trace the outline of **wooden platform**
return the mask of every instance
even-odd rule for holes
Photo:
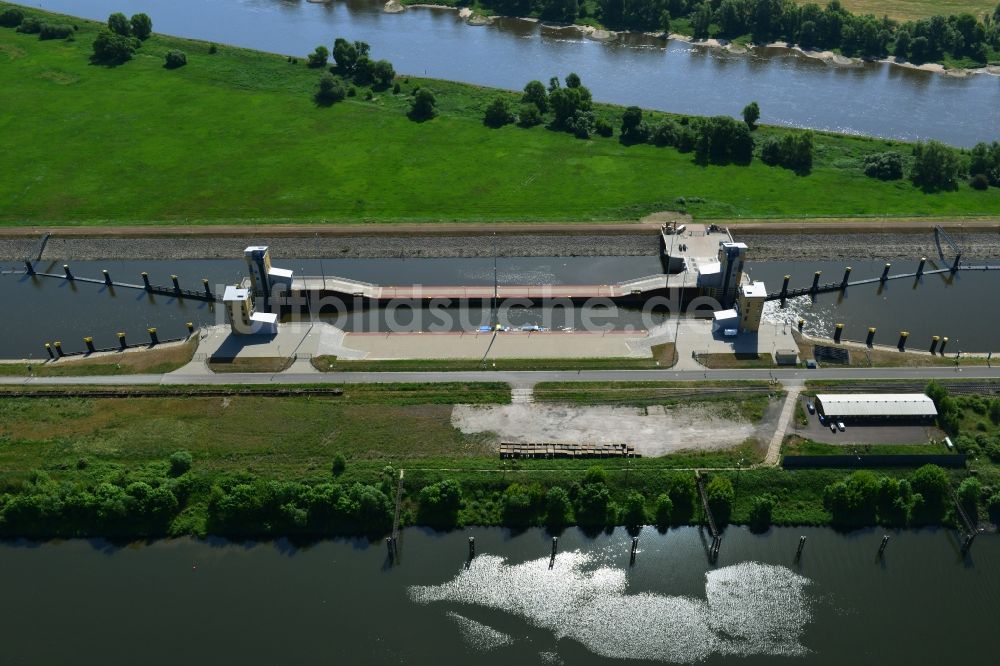
[[[634,447],[624,444],[544,444],[500,443],[500,455],[501,459],[510,458],[602,458],[625,457],[641,457],[635,453]]]

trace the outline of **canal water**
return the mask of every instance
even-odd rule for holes
[[[836,323],[845,323],[845,339],[864,340],[869,326],[877,327],[877,343],[894,344],[900,330],[909,330],[911,348],[923,348],[933,335],[949,336],[949,351],[995,351],[1000,314],[988,306],[1000,280],[1000,271],[962,271],[955,275],[934,275],[849,288],[845,291],[791,299],[784,310],[774,301],[765,310],[768,325],[794,325],[801,316],[807,333],[830,338]],[[0,320],[0,358],[38,358],[44,355],[44,343],[60,339],[66,351],[83,350],[83,336],[93,336],[97,347],[115,346],[117,331],[124,331],[131,342],[145,341],[147,327],[156,327],[161,338],[184,336],[186,322],[202,325],[225,323],[223,311],[212,304],[99,285],[7,273],[0,276],[0,292],[9,314]],[[277,265],[293,269],[298,274],[337,276],[388,285],[490,285],[494,278],[494,260],[481,258],[278,260]],[[609,284],[661,272],[660,260],[657,256],[609,257],[519,257],[497,259],[497,282],[503,284]],[[328,305],[321,318],[351,331],[396,330],[471,330],[494,321],[492,307],[449,308],[432,317],[428,310],[408,308],[360,310],[351,301]],[[202,277],[218,292],[245,276],[245,264],[242,260],[74,261],[71,268],[76,276],[100,278],[103,268],[117,281],[139,283],[142,270],[148,272],[152,283],[170,285],[170,275],[177,274],[183,288],[200,289]],[[664,322],[670,313],[661,309],[645,311],[596,302],[589,307],[500,305],[500,323],[514,327],[529,325],[582,329],[588,325],[609,329],[640,331]],[[783,275],[792,274],[791,287],[809,286],[814,271],[823,270],[823,282],[840,280],[845,266],[843,262],[751,262],[746,267],[752,279],[765,281],[770,291],[779,291]],[[852,279],[880,276],[884,263],[878,261],[852,262]],[[895,260],[892,273],[914,272],[917,265]],[[61,263],[36,264],[38,271],[62,273]],[[22,268],[12,263],[0,263],[0,270],[9,271]]]
[[[1000,595],[1000,537],[983,534],[963,559],[954,534],[943,530],[893,532],[884,560],[875,558],[882,531],[839,532],[815,528],[780,528],[759,536],[739,527],[727,528],[717,565],[707,562],[705,536],[693,527],[660,534],[648,526],[641,531],[636,562],[629,566],[629,535],[621,528],[591,538],[572,528],[561,535],[554,565],[549,569],[550,536],[541,530],[474,529],[441,534],[415,529],[403,531],[401,564],[390,565],[380,542],[335,539],[300,548],[286,542],[249,544],[181,539],[120,547],[99,541],[0,544],[0,582],[5,596],[0,610],[5,664],[103,663],[114,664],[238,663],[243,664],[573,664],[690,663],[754,665],[790,663],[829,664],[994,663],[996,646],[991,642]],[[476,537],[476,558],[466,568],[467,536]],[[799,535],[809,538],[800,562],[793,561]]]
[[[756,99],[762,107],[762,122],[901,139],[936,139],[960,146],[995,140],[1000,121],[1000,77],[983,75],[960,78],[876,63],[853,67],[832,66],[782,49],[757,49],[748,55],[638,35],[625,35],[604,44],[586,39],[573,29],[559,29],[523,20],[503,19],[488,27],[469,27],[451,10],[416,8],[401,14],[383,14],[381,0],[349,0],[320,4],[296,0],[89,0],[39,0],[31,5],[102,21],[115,11],[149,13],[158,32],[304,57],[319,43],[330,47],[336,35],[371,43],[373,57],[389,59],[399,72],[518,90],[529,80],[577,72],[599,101],[698,115],[738,115],[745,104]]]

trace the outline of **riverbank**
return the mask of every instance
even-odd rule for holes
[[[513,15],[496,15],[479,7],[471,9],[467,6],[460,7],[455,4],[416,2],[389,0],[383,8],[383,13],[394,14],[420,8],[441,11],[454,11],[467,25],[476,27],[493,24],[496,20],[518,21],[540,23],[546,28],[574,32],[587,39],[603,42],[608,42],[632,35],[638,35],[666,41],[676,41],[704,48],[725,50],[730,53],[741,55],[752,54],[755,49],[769,49],[789,52],[836,67],[857,67],[869,62],[876,62],[890,66],[916,70],[956,77],[975,75],[985,75],[1000,76],[1000,66],[987,64],[980,67],[958,68],[935,62],[917,64],[895,57],[887,57],[879,59],[846,56],[833,51],[808,48],[782,41],[754,44],[747,35],[734,41],[715,37],[697,39],[689,34],[671,32],[667,33],[630,30],[609,30],[591,16],[586,24],[543,21],[539,18]]]
[[[457,258],[510,257],[639,256],[657,256],[661,250],[657,224],[607,227],[598,232],[583,224],[572,233],[558,227],[547,233],[530,233],[531,226],[519,226],[513,229],[483,225],[473,234],[471,228],[447,234],[427,226],[411,233],[355,232],[315,235],[275,234],[275,227],[265,227],[260,235],[250,235],[242,227],[230,235],[190,235],[190,229],[179,229],[177,235],[164,235],[155,227],[147,228],[148,235],[118,236],[113,228],[98,236],[71,235],[57,230],[46,243],[40,261],[122,260],[239,259],[248,245],[269,245],[276,259],[337,258]],[[853,226],[836,229],[798,230],[734,225],[730,230],[736,240],[749,244],[751,261],[906,259],[938,255],[931,228],[881,228],[877,231],[859,231]],[[967,230],[963,227],[950,227],[949,234],[962,247],[967,259],[1000,260],[1000,227],[992,231]],[[7,237],[0,230],[0,261],[18,262],[37,251],[37,236]]]
[[[853,509],[828,505],[825,488],[849,477],[847,469],[789,470],[761,466],[762,446],[757,437],[727,449],[709,444],[656,457],[589,459],[555,458],[498,460],[498,435],[470,425],[470,417],[511,402],[507,384],[451,384],[439,385],[353,385],[319,395],[199,395],[197,391],[155,394],[133,399],[48,393],[31,397],[0,396],[0,458],[0,536],[151,536],[205,534],[265,537],[387,532],[402,468],[402,524],[431,526],[580,524],[594,528],[619,524],[699,524],[704,520],[696,494],[694,468],[708,474],[721,494],[713,510],[722,522],[784,525],[951,524],[948,497],[925,494],[925,503],[900,512],[863,503]],[[538,385],[540,406],[525,405],[518,422],[563,409],[619,413],[633,421],[680,420],[693,413],[766,429],[780,390],[770,385],[646,382],[632,384],[581,386]],[[980,413],[981,398],[957,395],[961,431],[996,438],[996,426]],[[874,478],[911,479],[920,493],[929,482],[909,468],[875,472]],[[971,462],[984,486],[993,487],[998,471],[984,454]],[[968,471],[935,472],[935,483],[960,483]],[[604,431],[614,428],[606,417],[588,425]],[[767,515],[760,515],[759,499],[771,498]],[[565,492],[565,504],[550,498]],[[864,452],[879,453],[877,444]]]
[[[99,24],[67,18],[81,26],[73,42],[45,41],[7,29],[0,30],[0,46],[11,58],[0,74],[11,101],[4,110],[21,123],[0,160],[5,177],[0,184],[0,222],[9,225],[135,224],[155,220],[176,224],[254,221],[346,223],[622,221],[675,207],[699,219],[827,217],[851,215],[965,217],[1000,211],[1000,187],[980,192],[964,186],[953,192],[926,194],[907,182],[886,183],[865,177],[860,166],[865,154],[893,149],[908,153],[906,144],[815,132],[813,170],[806,176],[755,161],[749,166],[696,165],[692,154],[650,145],[624,146],[616,137],[582,140],[542,127],[489,129],[482,124],[483,109],[499,94],[518,106],[518,94],[443,81],[399,76],[400,92],[374,91],[369,102],[366,89],[331,107],[316,106],[313,99],[318,74],[301,61],[222,45],[213,53],[207,43],[157,35],[148,39],[135,59],[113,69],[89,65],[90,47]],[[419,124],[407,118],[412,93],[421,85],[435,90],[438,117]],[[186,51],[189,65],[176,70],[164,70],[161,57],[172,48]],[[617,128],[622,107],[596,105],[595,113]],[[795,131],[763,126],[755,134],[758,141]],[[52,153],[38,143],[40,135],[63,148]],[[656,122],[677,116],[649,112],[647,122]],[[175,99],[198,100],[198,104],[174,104]],[[76,168],[81,159],[89,163],[85,173]]]

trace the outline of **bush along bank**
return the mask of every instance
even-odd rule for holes
[[[336,456],[326,475],[306,480],[267,479],[248,472],[214,476],[183,450],[130,471],[114,464],[93,471],[82,458],[75,469],[52,474],[38,470],[19,482],[6,481],[0,496],[0,536],[38,538],[105,537],[123,539],[191,535],[217,535],[231,538],[324,537],[343,535],[383,536],[391,530],[398,471],[390,466],[353,473],[349,462]],[[653,524],[660,529],[704,522],[693,472],[652,469],[606,469],[602,467],[532,471],[527,465],[513,482],[504,473],[450,472],[410,469],[405,477],[402,523],[446,530],[469,525],[559,529],[575,525],[592,532],[620,525],[632,528]],[[861,471],[816,470],[787,472],[776,468],[710,473],[705,488],[712,512],[718,524],[746,524],[757,532],[773,525],[810,524],[850,528],[874,525],[905,526],[953,524],[951,490],[955,477],[931,464],[914,471],[890,475]],[[1000,494],[970,476],[957,485],[958,494],[970,515],[1000,511]]]
[[[956,67],[979,67],[1000,61],[1000,6],[980,17],[967,13],[934,16],[903,22],[870,14],[858,15],[848,10],[837,0],[832,0],[823,6],[817,3],[799,4],[790,0],[635,0],[629,3],[618,0],[540,0],[533,2],[518,0],[440,0],[438,4],[456,6],[471,4],[479,12],[597,26],[615,30],[681,34],[700,40],[712,38],[761,44],[781,42],[806,48],[836,51],[846,56],[876,59],[892,56],[900,61],[918,64],[934,62]]]

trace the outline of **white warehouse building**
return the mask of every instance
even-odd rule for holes
[[[919,393],[903,394],[876,394],[858,393],[856,394],[816,394],[815,405],[818,413],[832,419],[857,421],[862,420],[927,420],[935,418],[938,413],[933,401],[928,396]]]

